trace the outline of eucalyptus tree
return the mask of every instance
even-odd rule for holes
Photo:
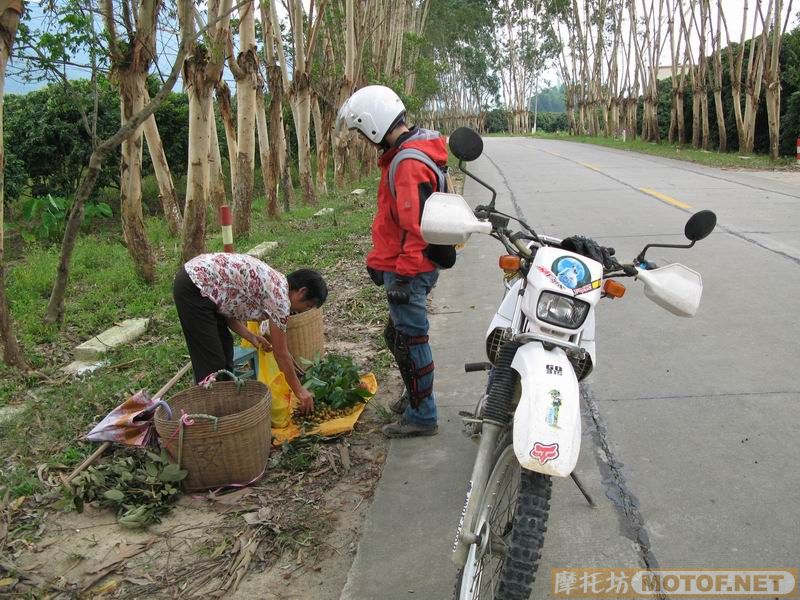
[[[718,10],[721,16],[726,35],[727,44],[726,49],[728,58],[731,93],[738,139],[739,152],[744,152],[746,145],[746,130],[741,100],[743,88],[742,80],[744,59],[746,48],[745,44],[748,24],[748,11],[749,7],[748,0],[744,0],[743,5],[742,27],[739,42],[735,49],[731,38],[722,4],[722,0],[718,0]]]
[[[310,128],[311,112],[311,84],[310,77],[315,46],[324,13],[327,0],[320,0],[318,5],[312,0],[307,17],[301,0],[288,0],[289,27],[292,41],[292,77],[290,81],[287,63],[283,56],[282,43],[279,38],[280,34],[280,25],[278,21],[275,0],[271,0],[272,29],[282,58],[281,63],[283,87],[288,92],[298,146],[298,170],[303,197],[306,203],[315,204],[317,199],[311,168]]]
[[[668,138],[670,144],[677,142],[680,146],[685,143],[685,123],[684,106],[686,71],[685,49],[681,47],[684,40],[684,27],[679,27],[676,19],[683,19],[683,0],[667,0],[667,21],[670,43],[672,105]]]
[[[527,131],[529,127],[528,99],[532,96],[536,81],[549,58],[548,47],[543,44],[545,23],[545,3],[540,0],[499,0],[494,15],[495,24],[494,33],[495,43],[499,51],[498,64],[505,103],[508,111],[509,131],[516,133]]]
[[[105,34],[108,40],[112,79],[118,84],[120,92],[121,120],[123,125],[143,109],[148,100],[147,79],[156,54],[157,23],[161,5],[161,0],[119,0],[118,8],[112,0],[103,0],[100,5],[105,25]],[[131,136],[122,141],[120,176],[120,198],[123,233],[126,245],[139,275],[150,284],[154,281],[154,257],[144,225],[142,206],[142,150],[144,125],[135,128]],[[154,116],[150,115],[147,121],[151,154],[156,171],[160,176],[161,195],[167,219],[175,232],[180,222],[180,213]],[[123,32],[119,34],[118,19]]]
[[[23,356],[15,334],[6,294],[4,250],[4,226],[5,184],[4,176],[5,168],[3,125],[3,116],[6,69],[13,48],[23,11],[23,5],[22,0],[0,0],[0,338],[3,344],[3,360],[8,365],[25,370],[29,367]]]
[[[756,13],[753,23],[753,32],[749,50],[747,74],[745,81],[745,107],[743,120],[744,128],[744,144],[740,147],[740,151],[745,154],[751,154],[754,148],[756,120],[761,99],[761,92],[764,79],[764,72],[767,54],[768,38],[768,27],[763,27],[760,34],[757,34],[759,23],[769,23],[772,19],[774,0],[769,0],[765,19],[763,12],[761,0],[756,0]]]
[[[201,19],[194,6],[189,10],[184,10],[184,6],[179,7],[178,15],[182,33],[189,41],[188,55],[182,65],[185,90],[189,98],[189,160],[182,240],[182,257],[185,261],[205,251],[206,214],[209,201],[209,185],[216,173],[211,169],[212,141],[212,129],[216,128],[213,110],[212,93],[222,74],[232,5],[231,0],[211,0],[207,6],[208,24],[203,27],[203,40],[198,40],[198,23]]]
[[[425,37],[429,44],[426,50],[434,64],[439,83],[438,89],[426,103],[420,116],[429,126],[450,131],[461,125],[468,125],[479,130],[483,129],[488,109],[499,102],[500,86],[497,64],[498,51],[495,46],[494,29],[495,25],[492,4],[475,0],[459,2],[455,0],[442,0],[432,5],[429,20],[437,25],[428,29]]]
[[[250,231],[254,181],[256,117],[258,91],[261,87],[255,28],[255,0],[246,0],[238,6],[239,24],[239,52],[235,57],[230,49],[228,63],[236,81],[237,119],[237,148],[235,160],[231,161],[232,169],[235,161],[235,177],[232,177],[233,199],[233,230],[235,235],[247,235]],[[263,101],[258,109],[263,115]],[[266,131],[261,135],[266,136]]]
[[[783,0],[774,0],[774,21],[770,24],[767,19],[762,21],[763,30],[771,29],[770,35],[771,39],[769,60],[766,64],[764,75],[765,91],[765,99],[767,111],[769,131],[769,151],[771,159],[778,160],[780,152],[780,125],[781,93],[780,56],[783,34],[787,29],[789,19],[791,15],[793,0],[788,0],[787,4]],[[786,16],[783,18],[784,6],[786,6]]]
[[[712,46],[712,59],[711,63],[712,79],[712,86],[714,97],[718,136],[718,150],[721,152],[727,152],[727,130],[725,118],[724,105],[722,96],[723,82],[722,52],[721,41],[722,16],[722,8],[719,0],[716,15],[716,24],[710,10],[708,12],[708,24]]]
[[[336,52],[340,58],[341,64],[341,72],[338,76],[339,83],[335,101],[337,107],[341,106],[353,91],[357,75],[357,64],[360,70],[362,63],[363,45],[356,42],[363,34],[363,27],[356,27],[360,22],[357,11],[359,7],[353,0],[337,0],[334,5],[343,22],[343,26],[339,28],[331,28],[329,35]],[[340,190],[344,187],[348,150],[354,135],[343,127],[334,127],[331,132],[333,150],[334,172],[334,187]]]
[[[269,94],[269,129],[273,136],[268,164],[268,193],[267,210],[270,217],[277,218],[280,211],[278,201],[278,186],[282,190],[284,205],[287,209],[294,201],[294,190],[289,172],[288,150],[283,115],[283,101],[285,93],[283,73],[284,75],[286,61],[281,34],[280,24],[274,2],[260,1],[261,23],[264,52],[264,64],[267,75]]]
[[[166,99],[178,78],[185,58],[192,42],[192,38],[187,30],[183,30],[172,69],[158,93],[139,111],[131,116],[111,137],[101,140],[94,138],[93,149],[84,175],[74,198],[66,224],[56,276],[49,300],[44,322],[55,323],[63,321],[65,310],[65,294],[69,276],[71,259],[84,211],[85,202],[91,195],[104,161],[110,153],[124,141],[134,134],[135,130],[145,122]],[[191,12],[192,4],[190,0],[180,0],[179,12]]]

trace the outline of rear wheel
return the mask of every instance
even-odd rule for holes
[[[455,600],[527,600],[530,595],[544,540],[551,488],[550,477],[537,473],[521,469],[511,445],[506,445],[498,457],[481,500],[481,508],[476,522],[479,542],[471,546],[465,567],[458,574],[455,593]]]

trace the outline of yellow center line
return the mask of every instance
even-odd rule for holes
[[[646,188],[639,188],[639,192],[640,191],[663,202],[682,209],[689,209],[692,207],[685,203],[666,195],[654,190]]]
[[[596,172],[601,173],[603,172],[597,167],[591,164],[581,162],[580,164],[585,167]]]

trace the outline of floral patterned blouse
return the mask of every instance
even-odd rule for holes
[[[287,278],[255,257],[247,255],[228,253],[209,253],[196,256],[184,265],[185,270],[202,295],[213,301],[221,314],[242,321],[260,321],[268,319],[276,323],[282,330],[286,331],[290,309]]]

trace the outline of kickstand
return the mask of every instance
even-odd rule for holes
[[[584,497],[587,501],[591,508],[599,508],[593,500],[591,496],[586,490],[580,481],[574,471],[570,476]]]

